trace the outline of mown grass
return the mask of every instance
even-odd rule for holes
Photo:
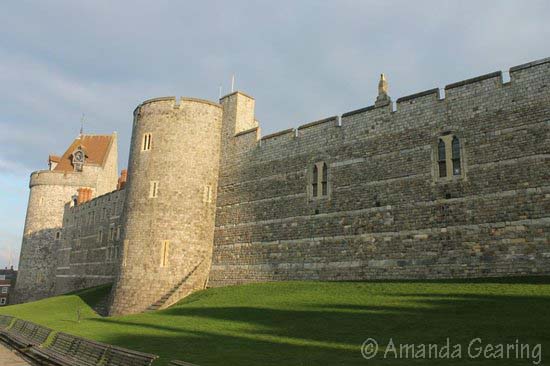
[[[94,313],[90,306],[108,294],[108,286],[0,309],[0,314],[9,314],[45,325],[54,329],[146,352],[162,356],[155,365],[166,365],[170,359],[179,359],[205,366],[224,365],[292,366],[323,365],[532,365],[534,360],[493,360],[468,358],[467,347],[471,339],[479,337],[484,344],[522,343],[542,345],[542,365],[550,348],[550,277],[479,280],[384,282],[286,282],[255,284],[205,290],[192,295],[169,309],[158,312],[108,318],[103,318]],[[448,336],[452,344],[461,344],[464,358],[452,360],[395,359],[391,354],[384,360],[384,347],[392,337],[395,344],[444,344]],[[367,361],[361,357],[360,346],[367,337],[375,338],[382,346],[374,360]],[[80,310],[82,321],[76,321]]]

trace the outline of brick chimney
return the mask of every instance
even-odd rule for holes
[[[118,179],[117,190],[120,190],[124,188],[127,180],[127,170],[125,169],[124,168],[121,172],[120,176]]]
[[[92,198],[92,190],[91,188],[87,188],[81,187],[82,188],[78,188],[77,193],[78,191],[77,204],[81,205],[79,204],[81,204],[91,200]]]

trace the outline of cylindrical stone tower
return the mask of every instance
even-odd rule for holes
[[[58,279],[56,270],[60,259],[69,257],[70,252],[61,247],[62,240],[69,240],[69,237],[63,238],[63,225],[65,206],[81,188],[86,188],[96,196],[112,191],[116,188],[118,168],[117,138],[115,133],[111,135],[91,135],[81,134],[75,139],[62,156],[50,161],[50,170],[40,170],[31,174],[29,186],[30,191],[19,263],[19,271],[12,300],[19,303],[39,299],[53,295],[55,283]],[[82,160],[75,160],[74,155],[79,150]],[[79,170],[74,163],[80,163]]]
[[[113,288],[110,311],[112,315],[141,312],[153,306],[159,307],[170,298],[174,300],[181,288],[203,286],[207,279],[212,253],[215,219],[215,208],[220,152],[222,109],[220,105],[212,102],[188,98],[181,98],[179,105],[174,97],[152,99],[143,103],[135,109],[126,187],[127,195],[122,221],[123,247],[119,274]]]
[[[19,303],[51,296],[55,282],[55,273],[57,253],[57,249],[61,233],[64,206],[76,192],[78,182],[73,177],[48,171],[41,171],[32,173],[29,186],[30,190],[25,223],[20,257],[19,272],[14,295],[15,302]]]

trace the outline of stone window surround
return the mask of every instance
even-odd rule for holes
[[[204,186],[203,203],[211,203],[212,201],[212,186],[211,184],[207,184]]]
[[[309,163],[307,171],[307,193],[309,200],[315,200],[313,201],[324,200],[329,199],[332,191],[331,176],[332,169],[330,169],[331,164],[329,160],[321,158],[313,160]],[[326,195],[322,195],[323,169],[323,165],[326,165],[327,178],[326,181],[327,187],[327,191]],[[317,178],[317,196],[313,196],[313,178],[314,174],[313,172],[316,165],[318,173]]]
[[[457,132],[448,130],[438,134],[434,139],[432,145],[432,173],[433,183],[443,183],[456,182],[462,180],[467,180],[466,175],[466,168],[465,139]],[[454,137],[458,138],[460,145],[460,175],[453,175],[452,150],[452,142]],[[446,177],[440,177],[439,172],[439,141],[441,140],[445,143]]]
[[[151,150],[152,142],[152,134],[150,133],[144,133],[143,135],[142,142],[141,151],[147,151]]]
[[[157,198],[158,196],[159,181],[150,181],[150,185],[149,198]]]
[[[106,248],[106,262],[112,262],[118,258],[118,248],[116,245],[112,245],[107,247]]]
[[[116,232],[115,231],[116,229],[114,224],[110,224],[109,231],[109,241],[111,241],[115,240],[115,236]]]

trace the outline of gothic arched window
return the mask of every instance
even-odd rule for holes
[[[446,180],[458,178],[463,176],[463,150],[461,146],[462,141],[455,135],[449,132],[447,132],[438,138],[436,157],[434,164],[438,166],[433,168],[438,172],[433,172],[441,178],[445,178]]]
[[[315,198],[320,197],[324,197],[328,196],[329,189],[328,186],[328,165],[324,162],[318,162],[313,165],[311,179],[311,196]]]

